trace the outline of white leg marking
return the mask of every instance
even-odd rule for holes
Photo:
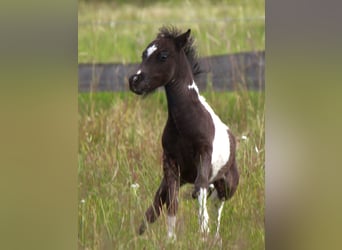
[[[209,217],[206,204],[207,196],[207,189],[203,188],[200,188],[200,192],[198,197],[199,205],[199,217],[200,231],[203,233],[209,233]]]
[[[222,200],[221,203],[218,208],[217,213],[217,224],[216,237],[220,237],[219,236],[220,222],[223,208],[224,204],[224,203]]]
[[[170,216],[169,214],[168,219],[168,235],[167,235],[169,239],[175,240],[176,238],[175,230],[176,220],[176,216]]]
[[[153,52],[157,50],[157,46],[155,44],[151,45],[148,49],[147,47],[147,58],[153,54]]]
[[[217,224],[216,233],[216,237],[219,237],[219,233],[220,223],[222,212],[224,204],[224,201],[219,200],[216,188],[212,193],[210,197],[210,202],[212,203],[213,207],[214,210],[215,208],[215,214],[213,215],[217,216]]]

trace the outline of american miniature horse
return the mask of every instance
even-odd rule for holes
[[[219,236],[220,220],[224,202],[233,196],[239,183],[239,175],[235,155],[236,147],[235,138],[229,129],[220,119],[206,101],[200,94],[194,79],[201,71],[196,58],[196,51],[193,45],[193,39],[190,35],[190,28],[187,32],[183,33],[173,27],[162,27],[156,38],[147,46],[142,55],[142,62],[136,73],[129,78],[130,90],[139,95],[146,95],[161,86],[165,87],[168,106],[168,117],[162,136],[163,158],[163,178],[154,198],[152,205],[147,210],[144,219],[139,229],[141,235],[147,228],[146,222],[152,223],[159,217],[163,204],[166,202],[168,218],[168,238],[176,238],[175,231],[176,215],[178,208],[178,194],[180,186],[187,183],[195,184],[192,195],[193,199],[198,199],[199,205],[199,219],[200,231],[205,235],[209,233],[209,217],[206,202],[209,196],[215,200],[217,216],[217,227],[216,236]]]

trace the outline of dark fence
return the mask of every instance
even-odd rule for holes
[[[265,84],[264,70],[265,66],[265,51],[259,52],[248,52],[229,55],[216,56],[201,58],[199,60],[201,68],[205,71],[196,78],[196,83],[201,91],[210,87],[215,90],[235,90],[241,87],[251,90],[256,90],[260,91],[264,90]],[[96,64],[79,64],[79,92],[96,91],[128,91],[128,77],[137,71],[139,64],[128,64],[110,63],[104,64],[100,63]]]

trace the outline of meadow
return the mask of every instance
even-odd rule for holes
[[[241,1],[237,0],[223,1],[215,4],[210,1],[175,1],[157,1],[157,3],[145,5],[134,4],[130,1],[126,4],[121,4],[114,2],[105,3],[79,2],[78,33],[78,58],[80,63],[99,62],[120,62],[124,63],[139,62],[141,58],[141,52],[156,34],[161,25],[174,25],[185,31],[190,28],[197,41],[196,43],[200,56],[207,56],[248,51],[265,50],[265,33],[264,0],[247,0]]]
[[[238,141],[237,157],[240,174],[240,182],[237,192],[224,206],[221,224],[222,247],[217,243],[211,234],[205,242],[199,240],[197,213],[197,202],[191,198],[192,185],[185,186],[180,191],[180,201],[176,227],[177,242],[166,241],[167,219],[165,211],[157,221],[148,228],[144,235],[138,236],[136,232],[146,209],[150,204],[162,176],[161,154],[161,133],[166,121],[167,113],[166,99],[163,91],[157,91],[145,99],[128,92],[104,93],[80,93],[78,97],[79,103],[79,157],[78,172],[79,178],[78,219],[79,249],[265,249],[264,224],[264,162],[265,158],[264,145],[264,92],[251,92],[242,87],[233,92],[216,92],[212,90],[203,91],[202,94],[220,117],[232,130]],[[197,42],[199,54],[203,56],[264,49],[264,20],[242,21],[238,18],[256,17],[264,15],[263,1],[235,1],[196,1],[196,5],[189,1],[171,1],[164,3],[142,5],[131,3],[95,3],[79,2],[79,62],[138,62],[142,51],[162,24],[170,24],[174,21],[177,26],[192,29]],[[190,6],[191,10],[185,15],[180,12]],[[227,18],[239,20],[229,22]]]

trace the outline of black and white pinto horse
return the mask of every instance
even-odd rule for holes
[[[176,238],[175,231],[176,215],[178,208],[178,194],[180,186],[187,183],[194,183],[193,198],[199,201],[199,219],[200,231],[205,235],[209,233],[209,217],[207,207],[207,197],[213,198],[216,205],[217,227],[216,236],[219,236],[220,220],[224,202],[233,196],[238,186],[239,178],[235,155],[236,147],[235,138],[229,129],[220,119],[206,101],[200,94],[193,77],[200,73],[200,68],[196,59],[196,52],[193,45],[193,39],[190,35],[190,29],[183,34],[174,27],[162,27],[155,40],[150,43],[142,54],[142,62],[137,72],[129,78],[130,90],[139,95],[146,95],[161,86],[165,87],[168,106],[168,117],[162,137],[163,155],[163,178],[154,198],[153,204],[147,210],[143,221],[139,229],[141,235],[147,227],[146,222],[152,223],[159,217],[163,204],[166,203],[168,215],[168,238]]]

